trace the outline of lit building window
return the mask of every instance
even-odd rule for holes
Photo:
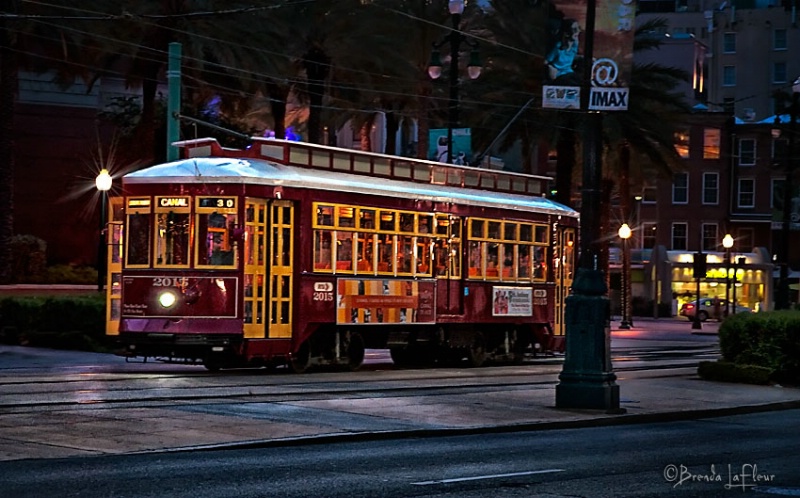
[[[689,130],[682,130],[675,132],[674,136],[675,148],[677,153],[684,159],[689,158]]]
[[[703,159],[720,159],[721,130],[718,128],[704,128],[703,155]]]

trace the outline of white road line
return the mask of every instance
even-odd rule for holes
[[[514,473],[489,475],[466,477],[431,481],[413,482],[412,485],[418,485],[422,486],[427,485],[451,483],[459,482],[480,480],[500,478],[524,476],[529,475],[541,474],[561,472],[566,471],[563,469],[546,469],[544,470],[530,471]]]

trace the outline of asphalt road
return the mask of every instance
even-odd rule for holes
[[[567,496],[616,497],[726,497],[748,495],[800,496],[800,440],[795,429],[800,425],[800,409],[690,421],[561,430],[299,446],[231,451],[199,451],[177,454],[150,454],[0,462],[0,489],[4,498],[109,497],[122,498],[211,497],[429,497],[446,498]]]

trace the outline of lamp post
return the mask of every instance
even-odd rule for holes
[[[789,284],[788,280],[789,266],[789,239],[791,228],[793,181],[795,161],[794,151],[795,145],[796,122],[800,111],[800,76],[793,82],[790,108],[789,137],[786,157],[784,166],[785,176],[783,192],[783,199],[780,276],[777,294],[776,309],[789,309]]]
[[[613,371],[610,352],[610,307],[604,273],[599,262],[604,242],[601,219],[603,138],[602,133],[603,116],[601,112],[589,111],[592,71],[592,64],[585,64],[580,92],[583,126],[583,176],[581,198],[580,249],[579,264],[573,281],[571,294],[565,298],[565,322],[566,353],[563,366],[556,389],[556,408],[600,408],[613,413],[621,413],[626,410],[620,407],[620,387],[616,382],[617,378]],[[586,5],[584,60],[592,62],[594,51],[594,36],[597,0],[587,0]]]
[[[464,0],[450,0],[448,5],[452,23],[452,30],[440,42],[434,43],[428,70],[429,76],[434,80],[439,78],[442,73],[442,64],[440,52],[441,47],[449,43],[450,51],[449,80],[448,120],[447,135],[447,163],[453,163],[453,130],[458,124],[458,66],[460,45],[463,41],[472,48],[467,70],[470,79],[478,79],[482,70],[477,51],[478,44],[461,33],[459,29],[461,19],[464,9]]]
[[[621,318],[620,329],[630,329],[632,324],[630,318],[630,264],[628,240],[631,237],[632,231],[626,222],[618,229],[618,234],[622,241],[622,270],[621,277],[622,283]]]
[[[97,176],[95,181],[97,190],[99,191],[101,200],[100,213],[100,219],[98,243],[97,268],[97,290],[101,292],[104,286],[106,275],[106,243],[105,236],[106,232],[105,228],[106,222],[107,199],[108,193],[112,185],[112,178],[107,169],[103,168]]]
[[[734,241],[733,237],[729,234],[726,234],[723,239],[722,242],[725,252],[726,263],[725,270],[726,289],[725,300],[726,298],[725,313],[726,318],[730,313],[730,299],[731,281],[730,277],[731,265],[731,251]]]
[[[733,308],[732,313],[736,315],[736,308],[737,304],[736,297],[736,284],[738,280],[737,272],[739,267],[743,266],[746,262],[746,257],[739,257],[735,259],[733,266],[733,283],[732,300],[732,304]]]

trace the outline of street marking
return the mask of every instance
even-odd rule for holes
[[[427,485],[442,484],[459,482],[481,480],[522,476],[561,472],[566,471],[563,469],[546,469],[544,470],[530,471],[514,473],[500,474],[477,476],[430,481],[414,482],[411,485],[418,485],[422,486]]]

